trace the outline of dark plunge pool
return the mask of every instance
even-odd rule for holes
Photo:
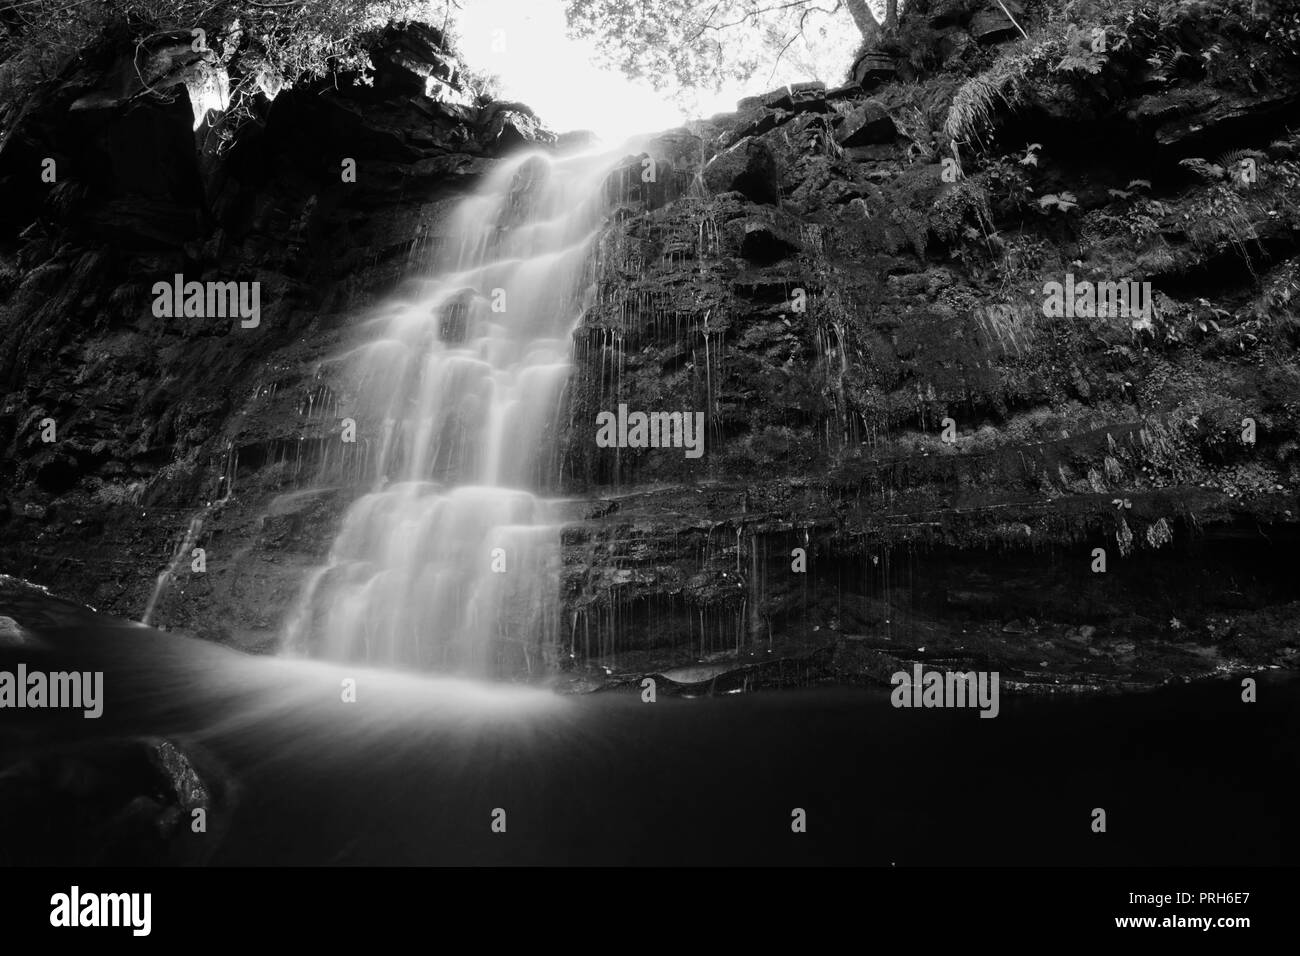
[[[635,693],[566,697],[541,689],[242,654],[205,642],[105,620],[28,593],[0,613],[40,624],[39,640],[0,648],[0,671],[17,667],[104,672],[104,715],[92,720],[70,711],[0,708],[0,859],[5,863],[414,864],[1141,864],[1263,864],[1295,861],[1292,778],[1300,761],[1300,684],[1292,677],[1261,675],[1257,703],[1242,703],[1240,679],[1205,682],[1125,697],[1003,699],[997,719],[980,719],[977,711],[894,709],[887,691],[836,686],[645,703]],[[201,780],[202,794],[183,799],[167,789],[165,772],[142,755],[161,738],[173,741]],[[191,807],[204,806],[206,832],[192,833]],[[1106,810],[1106,832],[1092,832],[1095,808]],[[791,832],[795,810],[805,811],[806,833]],[[356,702],[344,702],[346,681],[354,681]]]

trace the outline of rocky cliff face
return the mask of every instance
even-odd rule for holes
[[[561,488],[571,503],[565,545],[566,658],[580,687],[702,661],[748,684],[824,675],[879,676],[917,659],[992,666],[1026,688],[1139,684],[1239,667],[1295,666],[1297,589],[1284,570],[1297,550],[1297,258],[1300,59],[1259,24],[1197,9],[1103,25],[1110,47],[1099,53],[1085,25],[1048,42],[1018,45],[982,3],[916,2],[909,17],[906,60],[864,60],[852,85],[829,91],[814,83],[744,100],[736,112],[650,138],[609,178],[610,224],[598,247],[598,296],[574,336],[575,369],[557,442]],[[250,648],[268,647],[305,572],[322,560],[362,459],[335,440],[348,401],[328,362],[367,303],[392,287],[437,236],[441,215],[500,151],[543,136],[521,107],[441,104],[424,95],[431,75],[448,81],[435,35],[390,34],[375,86],[282,93],[260,126],[218,156],[196,146],[187,105],[146,100],[70,113],[105,68],[86,62],[28,111],[0,155],[6,189],[28,198],[7,212],[0,442],[6,446],[0,567],[117,614],[139,617],[174,556],[182,556],[153,608],[157,623]],[[260,279],[265,305],[254,330],[151,317],[147,292],[156,278],[182,272],[189,278]],[[704,414],[706,453],[596,446],[595,416],[618,409]],[[1082,284],[1106,282],[1126,296],[1112,315],[1090,312]],[[188,574],[190,544],[208,550],[208,572]],[[1049,306],[1051,282],[1071,289],[1071,308]],[[40,183],[42,157],[59,160],[58,184]],[[342,159],[357,159],[357,182],[340,181]],[[57,423],[58,441],[41,441],[43,420]]]
[[[907,84],[858,71],[870,88],[786,88],[742,102],[737,113],[658,138],[647,149],[669,176],[650,186],[630,164],[617,226],[607,236],[601,302],[584,320],[566,473],[576,486],[602,491],[602,501],[570,535],[570,592],[580,649],[672,640],[701,654],[727,649],[757,661],[796,640],[805,648],[834,646],[833,668],[895,670],[900,660],[991,661],[1037,685],[1145,681],[1239,664],[1295,663],[1297,597],[1281,570],[1296,548],[1296,431],[1300,381],[1294,362],[1299,141],[1287,132],[1300,110],[1300,58],[1269,45],[1267,24],[1191,10],[1102,29],[1111,47],[1077,25],[1055,43],[1003,45],[982,4],[934,3],[911,28]],[[601,451],[588,439],[593,410],[618,406],[706,411],[709,453],[698,460],[658,449]],[[1148,293],[1146,307],[1096,314],[1075,295],[1098,281]],[[1066,286],[1075,309],[1055,309],[1050,283]]]

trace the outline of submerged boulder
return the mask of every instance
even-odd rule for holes
[[[22,647],[27,643],[27,639],[22,628],[12,617],[0,616],[0,649]]]

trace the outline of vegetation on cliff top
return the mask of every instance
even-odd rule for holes
[[[679,0],[562,0],[572,34],[593,40],[604,62],[686,104],[696,93],[739,80],[764,85],[783,64],[804,78],[839,79],[820,75],[855,44],[895,61],[905,79],[945,72],[972,78],[958,93],[946,132],[954,140],[973,141],[998,105],[1013,104],[1025,76],[1056,73],[1096,76],[1109,56],[1123,56],[1142,37],[1158,37],[1169,24],[1210,16],[1267,34],[1279,57],[1300,48],[1300,11],[1272,0],[914,0],[798,0],[768,5],[752,0],[722,0],[701,4]],[[454,35],[461,3],[455,0],[0,0],[0,103],[15,105],[38,83],[55,77],[76,55],[104,36],[140,50],[161,36],[194,33],[229,79],[231,106],[260,93],[272,95],[284,85],[337,72],[366,73],[368,37],[389,21],[423,21]],[[992,48],[982,43],[956,57],[946,47],[945,24],[981,12],[1012,22],[1025,40]],[[1176,71],[1184,66],[1172,59],[1157,66]]]
[[[117,37],[122,43],[135,42],[138,51],[151,39],[174,33],[193,33],[196,50],[210,48],[234,80],[233,99],[245,90],[277,90],[283,85],[337,71],[366,69],[365,39],[371,32],[391,21],[417,18],[446,26],[452,7],[452,0],[71,0],[6,0],[0,6],[0,104],[13,104],[37,83],[57,76],[66,64],[101,37]]]

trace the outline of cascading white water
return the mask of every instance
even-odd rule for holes
[[[309,579],[285,631],[290,653],[466,673],[534,669],[544,648],[556,646],[559,589],[559,537],[552,504],[534,493],[543,486],[544,452],[570,366],[570,336],[592,291],[589,250],[603,223],[603,182],[614,154],[563,157],[529,154],[500,163],[473,196],[459,203],[437,256],[432,277],[419,283],[416,295],[388,302],[367,325],[374,337],[346,358],[356,388],[353,404],[341,410],[371,442],[372,489],[349,508],[325,566]]]

